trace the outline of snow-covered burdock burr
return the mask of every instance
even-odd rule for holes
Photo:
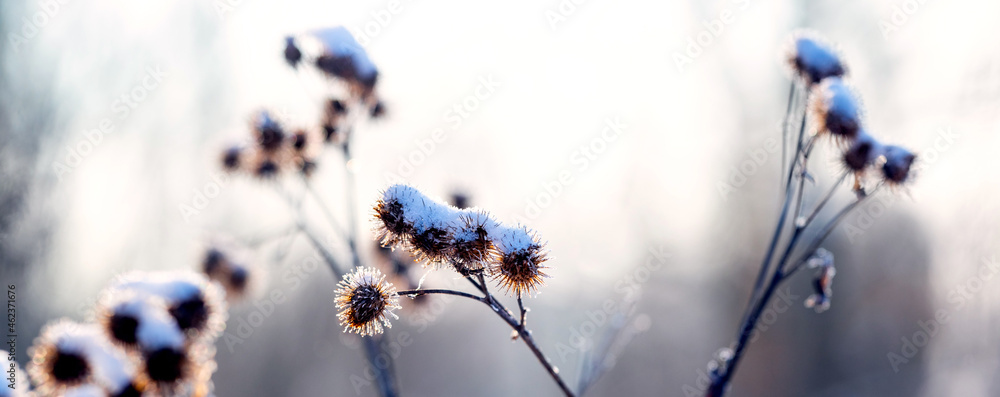
[[[382,333],[385,328],[392,328],[389,318],[398,319],[397,315],[392,312],[400,308],[398,295],[394,286],[385,280],[385,276],[378,269],[367,267],[360,267],[345,275],[338,285],[335,302],[339,311],[338,316],[341,325],[345,326],[345,332],[351,332],[366,336],[371,336]]]
[[[70,389],[88,384],[98,388],[108,395],[127,395],[137,390],[135,370],[122,351],[114,347],[104,336],[99,328],[92,324],[82,324],[66,320],[59,320],[45,327],[30,350],[31,362],[28,367],[28,372],[36,388],[36,393],[43,396],[61,395]]]
[[[831,77],[823,80],[819,85],[815,87],[812,96],[812,112],[818,126],[817,134],[829,133],[839,144],[845,144],[855,139],[862,125],[860,104],[856,96],[848,85],[838,77]]]
[[[843,76],[846,72],[845,68],[838,55],[830,44],[813,32],[799,32],[793,35],[785,51],[785,59],[793,74],[805,81],[807,85],[814,85],[826,78]]]

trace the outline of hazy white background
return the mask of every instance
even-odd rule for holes
[[[815,29],[839,45],[865,108],[867,126],[876,136],[915,149],[926,161],[918,179],[895,200],[858,243],[848,244],[843,233],[834,233],[839,270],[832,311],[818,316],[796,304],[752,350],[733,395],[997,395],[999,287],[989,281],[961,311],[948,301],[948,293],[974,276],[983,260],[997,257],[1000,214],[998,111],[1000,107],[1000,55],[996,48],[1000,2],[925,0],[912,14],[897,10],[905,1],[582,1],[554,27],[546,13],[560,13],[560,1],[518,1],[490,4],[462,1],[406,0],[366,46],[381,73],[379,92],[389,108],[389,118],[361,126],[356,139],[359,205],[362,215],[404,160],[439,127],[447,136],[405,179],[437,197],[460,187],[500,218],[515,219],[565,170],[574,178],[529,224],[549,241],[553,277],[534,301],[530,320],[543,350],[553,353],[604,299],[621,297],[614,286],[647,258],[649,247],[664,247],[673,257],[646,284],[640,310],[651,318],[651,329],[637,336],[594,395],[682,395],[682,385],[693,385],[714,350],[728,343],[778,208],[778,156],[773,155],[731,195],[721,196],[717,186],[779,130],[789,84],[779,53],[789,33],[800,26]],[[283,37],[337,24],[362,31],[389,2],[243,0],[240,4],[203,0],[190,2],[69,1],[25,44],[8,41],[43,7],[34,1],[2,3],[3,151],[4,205],[4,273],[28,290],[22,327],[35,329],[58,315],[84,318],[81,309],[114,274],[124,270],[193,268],[207,236],[272,231],[286,225],[275,194],[251,182],[233,181],[188,223],[178,209],[211,181],[220,148],[244,135],[249,113],[262,107],[276,108],[297,124],[315,125],[320,90],[283,63]],[[254,336],[231,353],[221,346],[216,384],[219,395],[354,395],[348,376],[361,373],[361,353],[339,331],[331,302],[334,280],[322,271],[282,306]],[[510,345],[504,325],[476,304],[454,301],[428,331],[416,334],[397,362],[405,395],[551,395],[558,392],[521,344]],[[885,358],[940,308],[951,311],[952,319],[898,375]],[[70,174],[58,179],[53,166],[106,117],[116,126]],[[116,99],[140,83],[150,67],[167,72],[161,84],[122,120],[113,108]],[[673,59],[725,9],[734,20],[681,71]],[[456,128],[445,115],[490,76],[502,85]],[[599,137],[607,119],[620,119],[625,131],[582,170],[573,153]],[[330,166],[317,176],[328,197],[341,197],[341,170]],[[873,310],[869,317],[850,310],[852,287],[884,292],[854,296],[854,306]],[[878,24],[890,22],[895,11],[907,18],[885,37]],[[559,365],[571,383],[576,382],[576,355]],[[818,180],[829,184],[832,159],[819,159]],[[825,365],[798,347],[823,347]],[[281,288],[282,268],[270,268],[271,287]],[[861,361],[871,366],[868,379],[851,374]],[[817,322],[825,329],[844,329],[843,337],[816,332]],[[874,335],[878,341],[861,349],[856,339]],[[941,131],[951,131],[957,138],[941,146]],[[317,346],[332,346],[330,355],[316,354]],[[804,300],[807,279],[795,281]],[[253,308],[236,307],[234,318]]]

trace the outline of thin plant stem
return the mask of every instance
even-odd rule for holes
[[[358,238],[356,204],[356,180],[354,174],[350,168],[351,156],[349,147],[353,134],[348,134],[344,142],[344,168],[347,178],[346,185],[346,191],[348,211],[348,229],[347,240],[353,261],[352,265],[356,268],[361,266],[361,260],[357,245]],[[397,395],[395,381],[392,367],[393,363],[390,357],[387,361],[386,369],[375,364],[378,356],[378,346],[373,350],[369,345],[369,361],[375,370],[383,397],[393,397]],[[378,344],[370,338],[365,341],[367,345]]]
[[[485,281],[484,275],[480,272],[474,275],[470,275],[465,277],[478,289],[485,294],[482,298],[473,296],[471,294],[459,295],[461,296],[471,297],[487,305],[517,333],[519,337],[528,347],[566,396],[571,397],[576,396],[573,392],[562,379],[557,369],[551,363],[535,342],[529,330],[527,330],[523,321],[524,315],[522,311],[522,322],[518,321],[509,310],[504,307],[500,302],[496,300],[488,290],[488,286]],[[458,292],[457,290],[450,292],[440,292],[454,295],[458,295],[451,292]],[[519,298],[519,304],[523,309],[523,305]]]
[[[810,213],[806,218],[803,227],[804,227],[811,223],[814,219],[820,212],[825,205],[832,197],[836,190],[843,182],[849,174],[849,172],[844,172],[840,178],[837,181],[830,189],[824,197]]]
[[[520,297],[520,293],[517,298],[517,302],[520,310],[520,323],[522,327],[526,326],[526,314],[527,312],[523,304],[521,296]]]
[[[381,396],[386,397],[394,397],[398,395],[395,389],[395,382],[394,377],[389,368],[385,368],[376,364],[376,359],[380,353],[380,343],[374,338],[363,338],[366,357],[374,372]],[[287,193],[285,197],[289,199],[289,204],[298,209],[296,213],[298,229],[305,235],[314,247],[321,255],[336,279],[341,279],[345,273],[340,268],[334,255],[321,240],[318,235],[307,226],[301,212],[301,208],[298,207]],[[359,261],[356,251],[352,250],[352,256],[356,267]],[[391,361],[386,367],[391,366]]]
[[[794,173],[799,160],[799,156],[802,152],[802,141],[806,124],[807,112],[807,108],[803,107],[801,120],[795,153],[785,177],[785,193],[778,221],[775,227],[768,249],[762,262],[748,301],[744,313],[750,313],[753,306],[763,288],[764,281],[769,273],[770,265],[772,261],[788,216],[788,211],[790,207],[790,202],[794,191],[791,187],[791,179]],[[797,84],[793,81],[792,86],[793,93]],[[746,322],[746,317],[741,321]]]
[[[343,146],[344,168],[347,180],[346,185],[346,191],[348,211],[348,221],[349,235],[348,242],[354,258],[354,267],[360,266],[360,259],[356,244],[357,238],[356,200],[355,187],[356,181],[353,171],[350,169],[352,157],[350,150],[350,146],[353,134],[349,133],[346,137]]]
[[[788,126],[792,112],[793,106],[796,99],[796,86],[794,80],[790,85],[786,113],[782,125],[782,146],[781,169],[780,177],[785,176],[785,164],[787,156],[788,136]],[[780,187],[783,189],[786,187],[782,186]]]
[[[387,367],[392,367],[392,362],[388,361],[385,369],[376,364],[375,358],[379,357],[381,348],[381,338],[373,338],[362,338],[364,341],[366,355],[374,370],[376,378],[376,382],[379,386],[380,394],[385,397],[394,397],[398,395],[395,389],[395,382],[393,378],[393,371]]]
[[[312,197],[323,213],[327,221],[340,238],[347,240],[349,237],[337,220],[330,209],[324,203],[322,199],[312,186],[312,185],[308,180],[304,179],[305,191]]]
[[[399,291],[397,295],[403,296],[407,296],[412,298],[423,295],[434,294],[441,294],[452,295],[469,298],[481,302],[486,303],[485,298],[460,291],[445,289],[416,289],[412,290]]]
[[[340,268],[333,253],[329,251],[316,234],[313,232],[303,222],[299,224],[299,229],[306,236],[313,246],[321,255],[334,275],[336,279],[341,279],[344,273]]]
[[[493,298],[492,294],[489,293],[487,284],[484,276],[482,272],[478,272],[477,275],[478,281],[481,289],[484,294],[488,304],[492,305],[497,302]]]
[[[801,266],[829,235],[845,215],[862,203],[872,195],[867,195],[846,206],[825,225],[817,237],[808,245],[801,257],[796,260],[792,268],[785,270],[790,255],[797,243],[802,231],[808,224],[801,228],[797,228],[774,272],[761,299],[754,305],[754,309],[743,324],[732,357],[728,362],[721,376],[710,386],[707,396],[714,397],[719,397],[723,396],[747,347],[749,338],[764,308],[780,284],[798,270]]]
[[[848,213],[878,192],[882,186],[880,186],[871,193],[862,197],[848,205],[833,217],[816,237],[807,246],[803,253],[799,258],[792,262],[794,265],[789,269],[781,271],[784,277],[788,277],[795,273],[806,261],[812,254],[823,242]]]
[[[796,229],[800,229],[798,226],[803,204],[803,197],[805,180],[808,176],[808,162],[817,137],[813,136],[806,145],[803,153],[802,154],[802,163],[799,182],[797,197],[795,208],[795,213],[792,219],[794,225],[796,225]],[[839,183],[833,187],[835,189]]]

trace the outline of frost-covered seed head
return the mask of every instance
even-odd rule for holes
[[[432,266],[448,265],[453,257],[453,241],[454,233],[461,223],[461,211],[455,208],[426,196],[413,187],[397,184],[386,189],[381,200],[376,205],[376,218],[381,221],[377,226],[379,238],[384,245],[402,245],[411,251],[418,260]]]
[[[410,236],[413,232],[413,226],[406,219],[402,202],[396,198],[390,196],[378,201],[374,209],[377,222],[376,231],[377,238],[383,246],[393,246],[409,240]]]
[[[160,384],[175,384],[181,382],[190,371],[190,362],[187,353],[184,349],[174,348],[161,348],[144,353],[145,373],[151,380]]]
[[[428,265],[435,265],[445,263],[450,259],[452,252],[452,239],[450,229],[435,226],[431,226],[421,231],[414,233],[409,242],[410,248],[413,252],[417,260]]]
[[[272,117],[268,111],[261,111],[257,116],[254,122],[253,129],[257,144],[260,149],[265,152],[274,152],[280,148],[285,138],[285,133],[283,127],[275,120]]]
[[[811,268],[818,268],[819,270],[812,283],[814,294],[810,295],[805,302],[805,307],[814,309],[818,313],[829,309],[832,295],[832,284],[836,271],[834,264],[834,255],[826,249],[820,248],[807,259],[807,265]]]
[[[346,56],[339,56],[331,54],[323,54],[316,58],[316,65],[318,69],[334,77],[349,81],[356,79],[357,73],[350,57]]]
[[[296,153],[300,153],[304,151],[309,143],[309,136],[305,130],[298,130],[292,135],[291,140],[291,144],[292,148]]]
[[[85,351],[88,335],[80,331],[81,325],[67,321],[60,321],[46,327],[34,344],[30,352],[32,359],[28,367],[29,373],[37,389],[43,393],[57,394],[70,387],[82,384],[91,380],[93,369]]]
[[[226,292],[226,297],[229,302],[234,302],[238,300],[246,294],[250,286],[251,272],[247,266],[237,262],[218,248],[213,247],[206,250],[205,258],[202,264],[202,270],[208,278],[222,286]]]
[[[212,283],[203,275],[191,272],[179,272],[175,273],[158,273],[140,274],[136,273],[124,276],[112,289],[131,292],[161,298],[165,303],[168,312],[175,320],[178,327],[191,339],[215,339],[224,327],[227,316],[224,299],[224,293],[220,286]]]
[[[470,200],[469,196],[465,193],[461,191],[454,191],[451,195],[451,205],[459,209],[465,209],[469,208],[470,204]]]
[[[841,159],[844,166],[849,170],[857,174],[861,173],[868,167],[881,155],[882,149],[878,141],[864,131],[860,131],[857,135],[856,138],[843,153]]]
[[[839,78],[834,77],[823,80],[821,84],[815,88],[812,97],[812,108],[813,114],[818,123],[820,133],[828,132],[839,142],[844,143],[854,140],[861,128],[861,114],[860,105],[852,90]]]
[[[471,210],[461,214],[461,226],[453,233],[452,248],[453,256],[452,263],[460,273],[464,274],[482,269],[485,264],[494,256],[494,247],[488,232],[496,227],[496,223],[485,211]]]
[[[547,260],[547,255],[542,244],[532,232],[522,227],[514,227],[495,232],[494,244],[496,248],[496,258],[490,269],[493,278],[509,293],[515,296],[529,295],[542,285],[547,275],[542,271],[545,267],[541,265]]]
[[[131,291],[119,291],[109,290],[98,304],[97,315],[97,324],[106,336],[108,340],[129,351],[138,351],[167,346],[180,347],[184,345],[185,336],[175,320],[169,313],[164,300],[157,297]]]
[[[380,119],[384,117],[386,113],[386,107],[382,101],[378,100],[370,107],[369,112],[370,117],[374,119]]]
[[[317,68],[333,77],[341,79],[349,83],[354,91],[366,97],[372,93],[376,84],[378,76],[378,70],[369,58],[364,48],[360,45],[345,27],[335,27],[311,32],[324,46],[325,52],[317,58],[316,63]]]
[[[546,259],[546,252],[534,233],[523,227],[511,227],[494,220],[487,212],[474,208],[462,210],[425,196],[414,187],[398,184],[387,188],[375,207],[375,217],[377,221],[378,237],[383,245],[400,245],[409,250],[419,259],[430,265],[447,265],[463,275],[468,275],[485,268],[503,287],[518,295],[529,294],[542,284],[545,277],[542,264]]]
[[[214,274],[218,274],[225,270],[228,265],[228,261],[226,255],[221,250],[214,248],[209,248],[206,252],[202,264],[202,271],[212,279]]]
[[[901,185],[907,182],[911,178],[912,165],[916,159],[916,155],[902,147],[890,145],[885,147],[884,156],[885,160],[881,168],[883,177],[886,182],[895,185]]]
[[[328,104],[327,111],[330,115],[335,116],[342,116],[347,114],[347,107],[341,99],[329,99]]]
[[[240,168],[243,155],[243,148],[238,146],[232,146],[225,150],[222,155],[222,165],[224,170],[231,172],[237,171]]]
[[[302,53],[296,45],[294,37],[288,36],[286,39],[286,45],[284,51],[284,57],[286,61],[289,65],[293,67],[297,67],[302,58]]]
[[[786,51],[786,61],[793,72],[804,80],[810,85],[816,84],[826,78],[844,76],[845,69],[839,57],[830,45],[813,33],[800,32],[793,35]]]
[[[345,332],[351,332],[366,336],[370,336],[382,333],[384,328],[391,328],[390,317],[398,318],[392,311],[401,307],[398,303],[399,297],[394,286],[385,280],[385,276],[377,269],[368,267],[356,268],[353,272],[346,274],[336,290],[336,306],[339,311],[338,316],[341,325],[345,326]]]
[[[270,180],[277,176],[280,170],[278,162],[273,158],[263,158],[256,166],[253,171],[253,175],[259,179],[264,180]]]
[[[29,351],[31,361],[28,371],[40,395],[60,395],[69,388],[89,383],[93,383],[109,389],[118,389],[135,379],[133,369],[120,350],[111,345],[96,326],[92,324],[80,324],[64,320],[60,320],[45,327],[41,335]]]
[[[337,141],[339,138],[339,134],[340,128],[336,124],[328,123],[323,124],[324,141],[329,143]]]

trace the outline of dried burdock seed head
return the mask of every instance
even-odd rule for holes
[[[299,153],[304,152],[310,142],[309,141],[309,134],[304,130],[297,130],[291,137],[291,145],[294,152]]]
[[[327,142],[333,142],[339,140],[339,126],[332,124],[323,124],[324,140]]]
[[[296,45],[294,37],[288,36],[286,39],[286,43],[284,51],[284,57],[286,61],[289,65],[293,67],[297,67],[302,58],[302,53]]]
[[[112,289],[106,292],[98,304],[96,323],[107,339],[128,351],[135,352],[151,348],[166,346],[181,347],[185,342],[185,335],[169,312],[165,301],[157,297],[131,291],[120,291]]]
[[[334,54],[325,53],[316,58],[316,67],[332,77],[350,81],[355,80],[357,73],[350,57],[333,55]]]
[[[382,199],[375,205],[376,219],[381,221],[377,227],[377,233],[384,246],[405,243],[406,248],[412,251],[415,257],[426,265],[437,266],[449,264],[453,253],[452,246],[452,234],[461,224],[461,211],[426,196],[413,187],[398,184],[390,187],[383,194]]]
[[[329,99],[328,103],[327,112],[332,116],[343,116],[347,114],[347,107],[343,101],[339,99]]]
[[[206,270],[206,275],[213,281],[221,285],[225,292],[226,300],[231,304],[237,302],[247,295],[251,288],[252,275],[253,273],[248,266],[242,263],[231,260],[220,261],[220,263],[214,270],[210,272]],[[220,252],[216,249],[212,248],[208,250],[208,258],[212,258],[215,252]]]
[[[164,347],[148,351],[143,354],[145,375],[152,381],[157,383],[162,388],[169,388],[169,385],[175,385],[182,382],[191,372],[191,363],[186,350],[181,348],[176,348]]]
[[[208,247],[204,253],[201,267],[204,274],[213,282],[221,286],[225,291],[225,297],[228,303],[233,304],[243,299],[250,291],[256,280],[255,272],[247,265],[250,261],[251,254],[246,248],[235,242],[225,239],[221,239],[214,242],[212,246]]]
[[[381,100],[378,100],[370,107],[369,112],[371,118],[376,119],[380,119],[384,117],[386,113],[386,108],[384,104]]]
[[[265,156],[257,163],[253,170],[253,176],[261,180],[270,180],[276,177],[280,171],[280,166],[276,158],[268,156]]]
[[[87,345],[86,335],[79,335],[78,329],[83,325],[65,321],[61,321],[46,328],[35,342],[30,353],[32,360],[28,367],[28,371],[36,388],[44,394],[56,394],[69,387],[82,384],[91,380],[93,370],[86,353]]]
[[[833,254],[823,248],[819,248],[807,261],[807,265],[811,268],[818,268],[819,270],[813,281],[814,294],[810,295],[805,302],[806,308],[812,308],[818,313],[829,309],[832,295],[832,285],[833,279],[836,274]]]
[[[390,318],[399,319],[392,311],[400,308],[398,302],[399,298],[393,285],[385,281],[385,277],[378,269],[367,267],[361,267],[345,275],[338,285],[335,302],[339,311],[338,316],[341,325],[345,326],[345,332],[351,332],[366,336],[370,336],[382,333],[384,328],[391,328]]]
[[[345,102],[339,99],[331,99],[327,101],[324,109],[322,121],[325,142],[334,142],[340,140],[342,129],[341,124],[345,118],[348,112]]]
[[[494,256],[494,247],[490,237],[490,230],[494,230],[498,226],[487,212],[476,210],[469,210],[460,215],[461,223],[452,235],[452,255],[451,262],[461,274],[466,274],[483,269],[486,264]]]
[[[152,381],[156,389],[171,390],[183,381],[195,363],[190,358],[189,348],[199,342],[191,344],[187,340],[188,336],[179,326],[165,300],[158,296],[129,289],[122,290],[112,289],[108,294],[106,300],[100,304],[98,324],[111,339],[127,349],[139,360],[142,379]],[[126,382],[121,382],[117,389],[121,396],[145,389],[145,382],[137,382],[132,378]]]
[[[178,327],[193,341],[214,340],[223,329],[227,315],[223,291],[217,284],[213,284],[203,275],[191,272],[155,273],[142,274],[134,273],[123,277],[111,290],[126,291],[158,297],[164,301],[168,312],[174,319]]]
[[[912,165],[916,159],[916,155],[902,147],[891,145],[886,145],[884,152],[884,161],[881,167],[882,175],[886,183],[897,186],[905,184],[912,176]]]
[[[816,34],[809,32],[796,32],[792,37],[785,51],[786,62],[795,75],[803,79],[807,84],[812,85],[830,77],[842,77],[845,73],[845,69],[839,57],[833,48]]]
[[[459,209],[467,209],[470,205],[470,200],[469,195],[462,191],[454,191],[451,195],[451,205]]]
[[[846,169],[856,174],[863,173],[882,153],[882,148],[879,142],[870,135],[862,130],[857,134],[856,138],[844,152],[841,157],[842,163]]]
[[[89,383],[98,385],[107,390],[118,390],[134,380],[134,369],[122,352],[111,345],[96,326],[92,324],[80,324],[64,320],[60,320],[46,327],[29,352],[32,358],[28,371],[40,395],[62,395],[67,389]]]
[[[409,250],[426,265],[440,266],[447,265],[465,276],[484,268],[510,292],[520,295],[533,292],[546,276],[542,271],[546,253],[534,233],[523,227],[508,227],[495,220],[484,211],[477,209],[460,210],[442,202],[427,197],[413,187],[399,184],[387,188],[375,207],[378,236],[383,245],[400,245]]]
[[[860,194],[864,191],[864,186],[863,182],[869,169],[873,167],[876,161],[883,153],[883,146],[870,135],[862,130],[857,135],[855,139],[843,153],[840,158],[840,166],[847,172],[854,174],[854,184],[852,188],[853,191]]]
[[[495,259],[491,265],[490,272],[503,289],[514,296],[520,297],[525,295],[529,295],[542,285],[547,276],[542,270],[546,268],[542,265],[547,259],[547,254],[543,245],[534,233],[523,227],[502,227],[495,230],[491,233],[496,250]]]
[[[381,197],[377,202],[374,208],[374,214],[376,221],[376,237],[382,246],[393,246],[409,241],[414,231],[414,226],[411,220],[407,219],[405,211],[407,206],[412,206],[416,200],[420,200],[424,197],[414,188],[404,185],[394,185],[384,191]]]
[[[429,226],[413,233],[409,241],[409,247],[413,252],[417,260],[427,265],[439,265],[447,263],[452,252],[451,247],[452,236],[448,228],[437,226]]]
[[[285,138],[285,132],[282,126],[275,120],[272,117],[268,111],[260,111],[257,115],[253,123],[253,130],[256,143],[260,150],[268,153],[277,151],[281,146]]]
[[[214,279],[214,275],[221,274],[228,268],[228,259],[222,251],[213,247],[206,250],[201,267],[202,271],[210,278]]]
[[[844,144],[855,139],[861,127],[861,108],[856,96],[852,91],[840,78],[832,77],[823,80],[821,84],[813,89],[811,110],[818,125],[818,133],[829,133],[838,142]]]
[[[227,292],[231,291],[231,294],[239,294],[240,295],[245,294],[250,283],[250,273],[248,269],[240,265],[234,265],[232,268],[228,276],[227,287]],[[231,295],[228,292],[226,296]]]
[[[311,32],[323,45],[325,50],[324,54],[317,58],[316,65],[322,71],[336,78],[342,79],[352,86],[352,90],[365,97],[371,94],[377,81],[378,71],[363,48],[345,27],[335,27]]]
[[[242,147],[236,146],[232,146],[225,150],[222,155],[221,162],[224,170],[231,172],[237,171],[241,165],[244,151]]]

